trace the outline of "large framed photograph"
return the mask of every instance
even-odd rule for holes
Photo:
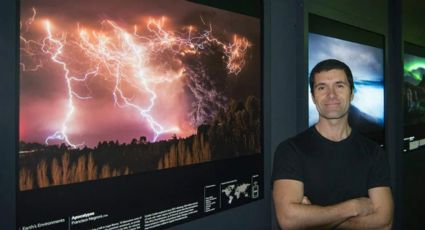
[[[405,42],[404,49],[405,47],[404,58],[404,89],[403,93],[404,101],[404,116],[405,120],[404,125],[404,131],[405,135],[404,142],[405,143],[404,148],[405,151],[421,148],[425,145],[425,80],[424,82],[425,74],[425,48],[411,43]]]
[[[118,2],[114,0],[89,1],[21,0],[20,5],[19,138],[18,167],[18,228],[33,229],[47,226],[52,229],[157,229],[184,222],[263,198],[262,92],[261,21],[260,17],[181,0],[169,1],[127,0]]]
[[[311,14],[309,18],[308,51],[308,73],[310,73],[314,66],[319,62],[326,59],[337,59],[347,64],[350,68],[353,74],[354,86],[354,97],[349,112],[349,122],[352,127],[361,133],[384,146],[385,135],[384,134],[384,41],[383,36],[352,26]],[[310,94],[309,96],[309,126],[313,125],[318,121],[319,117]]]

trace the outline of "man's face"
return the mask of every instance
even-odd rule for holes
[[[337,69],[327,71],[323,71],[316,74],[314,79],[313,100],[321,118],[328,119],[339,119],[347,116],[350,103],[354,96],[351,91],[351,88],[344,71]]]

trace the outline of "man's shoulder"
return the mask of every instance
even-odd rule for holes
[[[311,143],[312,139],[313,133],[312,127],[309,128],[281,142],[278,147],[278,150],[288,149],[295,150],[301,146],[305,146],[306,144]]]
[[[313,126],[304,130],[293,137],[291,138],[293,143],[297,145],[302,145],[310,143],[313,139],[314,141],[314,126]]]

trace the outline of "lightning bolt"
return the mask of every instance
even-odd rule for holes
[[[112,27],[122,43],[119,50],[113,48],[115,44],[111,44],[105,36],[95,36],[97,39],[97,46],[90,42],[85,32],[80,32],[82,42],[79,46],[89,55],[94,59],[98,59],[104,63],[112,61],[113,64],[108,64],[110,70],[115,79],[115,83],[113,91],[114,104],[121,108],[128,107],[135,109],[149,124],[154,133],[153,141],[156,141],[159,136],[164,133],[175,132],[179,131],[178,127],[164,128],[151,114],[153,106],[154,107],[157,96],[150,84],[150,80],[146,73],[151,71],[146,70],[146,49],[142,46],[136,43],[131,35],[114,23],[113,21],[108,20],[104,22]],[[126,97],[121,87],[121,83],[126,76],[122,73],[121,69],[127,65],[122,60],[130,61],[130,69],[134,70],[133,73],[144,91],[148,93],[149,97],[149,104],[144,107],[133,103],[131,99]],[[131,57],[130,60],[124,57]],[[113,71],[110,69],[116,69]]]
[[[25,22],[26,29],[22,30],[21,22],[21,50],[31,57],[39,55],[33,47],[39,47],[42,53],[48,56],[50,60],[61,68],[67,92],[67,111],[64,119],[61,128],[45,139],[46,144],[54,140],[60,140],[73,148],[77,148],[82,145],[73,143],[68,136],[70,123],[77,110],[75,100],[88,100],[93,97],[80,95],[74,88],[74,83],[85,83],[88,89],[87,80],[99,76],[103,76],[105,80],[113,82],[112,97],[115,106],[119,108],[129,108],[137,112],[142,120],[146,122],[153,133],[153,141],[157,140],[162,134],[181,131],[178,127],[166,127],[152,114],[158,97],[156,90],[156,85],[172,82],[181,79],[186,71],[181,59],[188,55],[199,55],[203,52],[211,52],[205,48],[213,45],[221,47],[229,74],[238,75],[245,65],[247,51],[251,44],[246,38],[234,35],[231,42],[225,43],[213,36],[213,30],[211,24],[204,30],[200,32],[194,26],[187,26],[181,31],[165,30],[167,18],[163,16],[159,19],[150,18],[146,24],[145,32],[139,32],[139,27],[135,25],[131,34],[112,20],[105,20],[101,22],[103,29],[99,31],[83,28],[78,24],[76,35],[62,33],[60,37],[53,35],[51,21],[44,20],[44,29],[47,35],[40,42],[26,39],[23,35],[36,19],[36,11],[34,7],[32,17]],[[64,47],[78,48],[91,67],[84,73],[74,77],[71,73],[71,68],[66,58],[67,52]],[[137,93],[145,96],[147,103],[138,102],[124,90],[124,86],[130,86]],[[40,60],[34,68],[28,68],[21,62],[22,71],[36,71],[44,66]],[[167,63],[173,63],[180,67],[171,71],[160,71],[167,68]]]
[[[46,31],[48,35],[43,41],[41,49],[43,52],[50,55],[52,61],[62,67],[64,74],[65,82],[67,87],[68,101],[68,111],[62,124],[61,129],[57,131],[53,134],[49,136],[45,139],[45,143],[48,144],[50,140],[60,140],[65,142],[65,143],[73,148],[83,145],[83,143],[77,145],[71,142],[67,134],[68,128],[68,124],[72,116],[75,111],[74,101],[74,97],[83,100],[91,98],[89,97],[83,97],[74,92],[72,86],[72,81],[84,81],[91,75],[95,75],[98,71],[91,71],[85,75],[83,79],[71,76],[70,75],[70,71],[67,64],[63,61],[60,60],[60,56],[63,52],[64,44],[59,40],[54,38],[52,34],[50,21],[46,20],[44,24]]]

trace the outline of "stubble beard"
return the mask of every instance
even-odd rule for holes
[[[318,109],[319,116],[327,120],[336,120],[341,119],[346,116],[348,116],[349,109],[350,105],[349,105],[347,109],[342,113],[341,114],[337,112],[324,113],[319,110]]]

